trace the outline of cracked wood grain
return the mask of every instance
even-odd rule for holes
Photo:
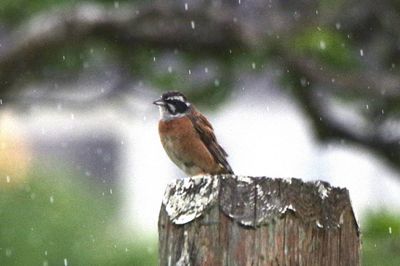
[[[342,188],[332,187],[328,183],[320,181],[306,183],[294,178],[288,179],[226,175],[224,176],[207,176],[188,178],[174,181],[167,188],[159,216],[159,243],[160,265],[360,265],[360,238],[358,226],[352,209],[348,191]]]

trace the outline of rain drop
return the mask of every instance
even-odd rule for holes
[[[300,79],[300,83],[302,87],[306,87],[307,85],[307,79],[303,77]]]
[[[188,9],[188,3],[185,3],[184,6],[186,12]]]
[[[326,44],[324,40],[321,40],[319,44],[319,46],[321,50],[325,50],[326,48]]]
[[[360,49],[360,56],[364,56],[364,52],[363,49]]]
[[[194,31],[195,27],[195,22],[193,21],[191,21],[191,27]]]

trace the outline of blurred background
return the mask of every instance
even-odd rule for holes
[[[220,142],[230,155],[229,160],[236,174],[279,177],[297,177],[306,180],[322,179],[334,185],[348,188],[363,237],[363,265],[400,265],[400,3],[393,0],[378,1],[330,0],[143,1],[3,0],[0,4],[0,265],[157,265],[157,216],[166,184],[175,178],[185,177],[165,155],[157,134],[158,110],[151,104],[164,90],[181,90],[212,122]]]

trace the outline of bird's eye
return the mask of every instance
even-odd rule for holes
[[[171,100],[167,101],[167,107],[171,114],[176,114],[180,113],[181,114],[186,112],[188,108],[188,105],[184,102],[177,100]]]
[[[176,108],[176,112],[179,113],[185,113],[187,111],[188,107],[186,103],[181,101],[174,101],[174,104]]]

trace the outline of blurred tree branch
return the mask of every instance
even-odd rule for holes
[[[239,54],[268,54],[268,61],[280,64],[284,78],[292,78],[293,96],[311,119],[318,137],[322,140],[340,139],[349,141],[366,148],[378,154],[400,171],[400,154],[399,150],[400,136],[389,137],[382,129],[389,119],[397,121],[400,103],[400,78],[395,67],[400,61],[400,54],[396,49],[400,32],[387,22],[387,17],[397,25],[400,21],[396,4],[392,1],[383,1],[376,10],[361,2],[352,1],[336,8],[323,7],[320,1],[288,1],[284,4],[277,1],[250,1],[240,4],[229,1],[191,2],[186,6],[183,2],[161,1],[147,2],[140,5],[126,5],[116,9],[92,3],[78,4],[67,10],[56,9],[42,12],[19,26],[1,39],[0,56],[0,77],[2,82],[1,91],[3,95],[13,93],[22,73],[34,71],[42,66],[41,56],[44,50],[54,50],[69,44],[82,43],[93,38],[107,41],[120,48],[122,52],[118,64],[124,66],[125,55],[144,45],[158,50],[169,49],[179,49],[194,54],[205,54],[217,57],[221,54],[234,50]],[[362,53],[361,58],[356,59],[358,66],[351,69],[331,66],[317,55],[325,56],[325,50],[330,48],[321,37],[316,47],[310,46],[311,53],[300,52],[293,49],[293,44],[298,36],[304,35],[304,28],[318,32],[334,32],[347,37],[350,43],[348,50],[351,55]],[[350,122],[338,118],[320,96],[338,98],[355,106],[354,102],[365,100],[371,107],[371,112],[361,112],[367,123],[367,133],[365,129],[354,128]],[[105,99],[120,92],[125,86],[116,86],[108,93],[98,96]],[[389,48],[380,52],[380,42]],[[120,82],[124,85],[129,78],[124,75]],[[360,47],[366,47],[369,53],[360,52]],[[379,111],[386,112],[384,117]],[[360,112],[356,107],[353,112]],[[374,35],[370,35],[373,27]]]

